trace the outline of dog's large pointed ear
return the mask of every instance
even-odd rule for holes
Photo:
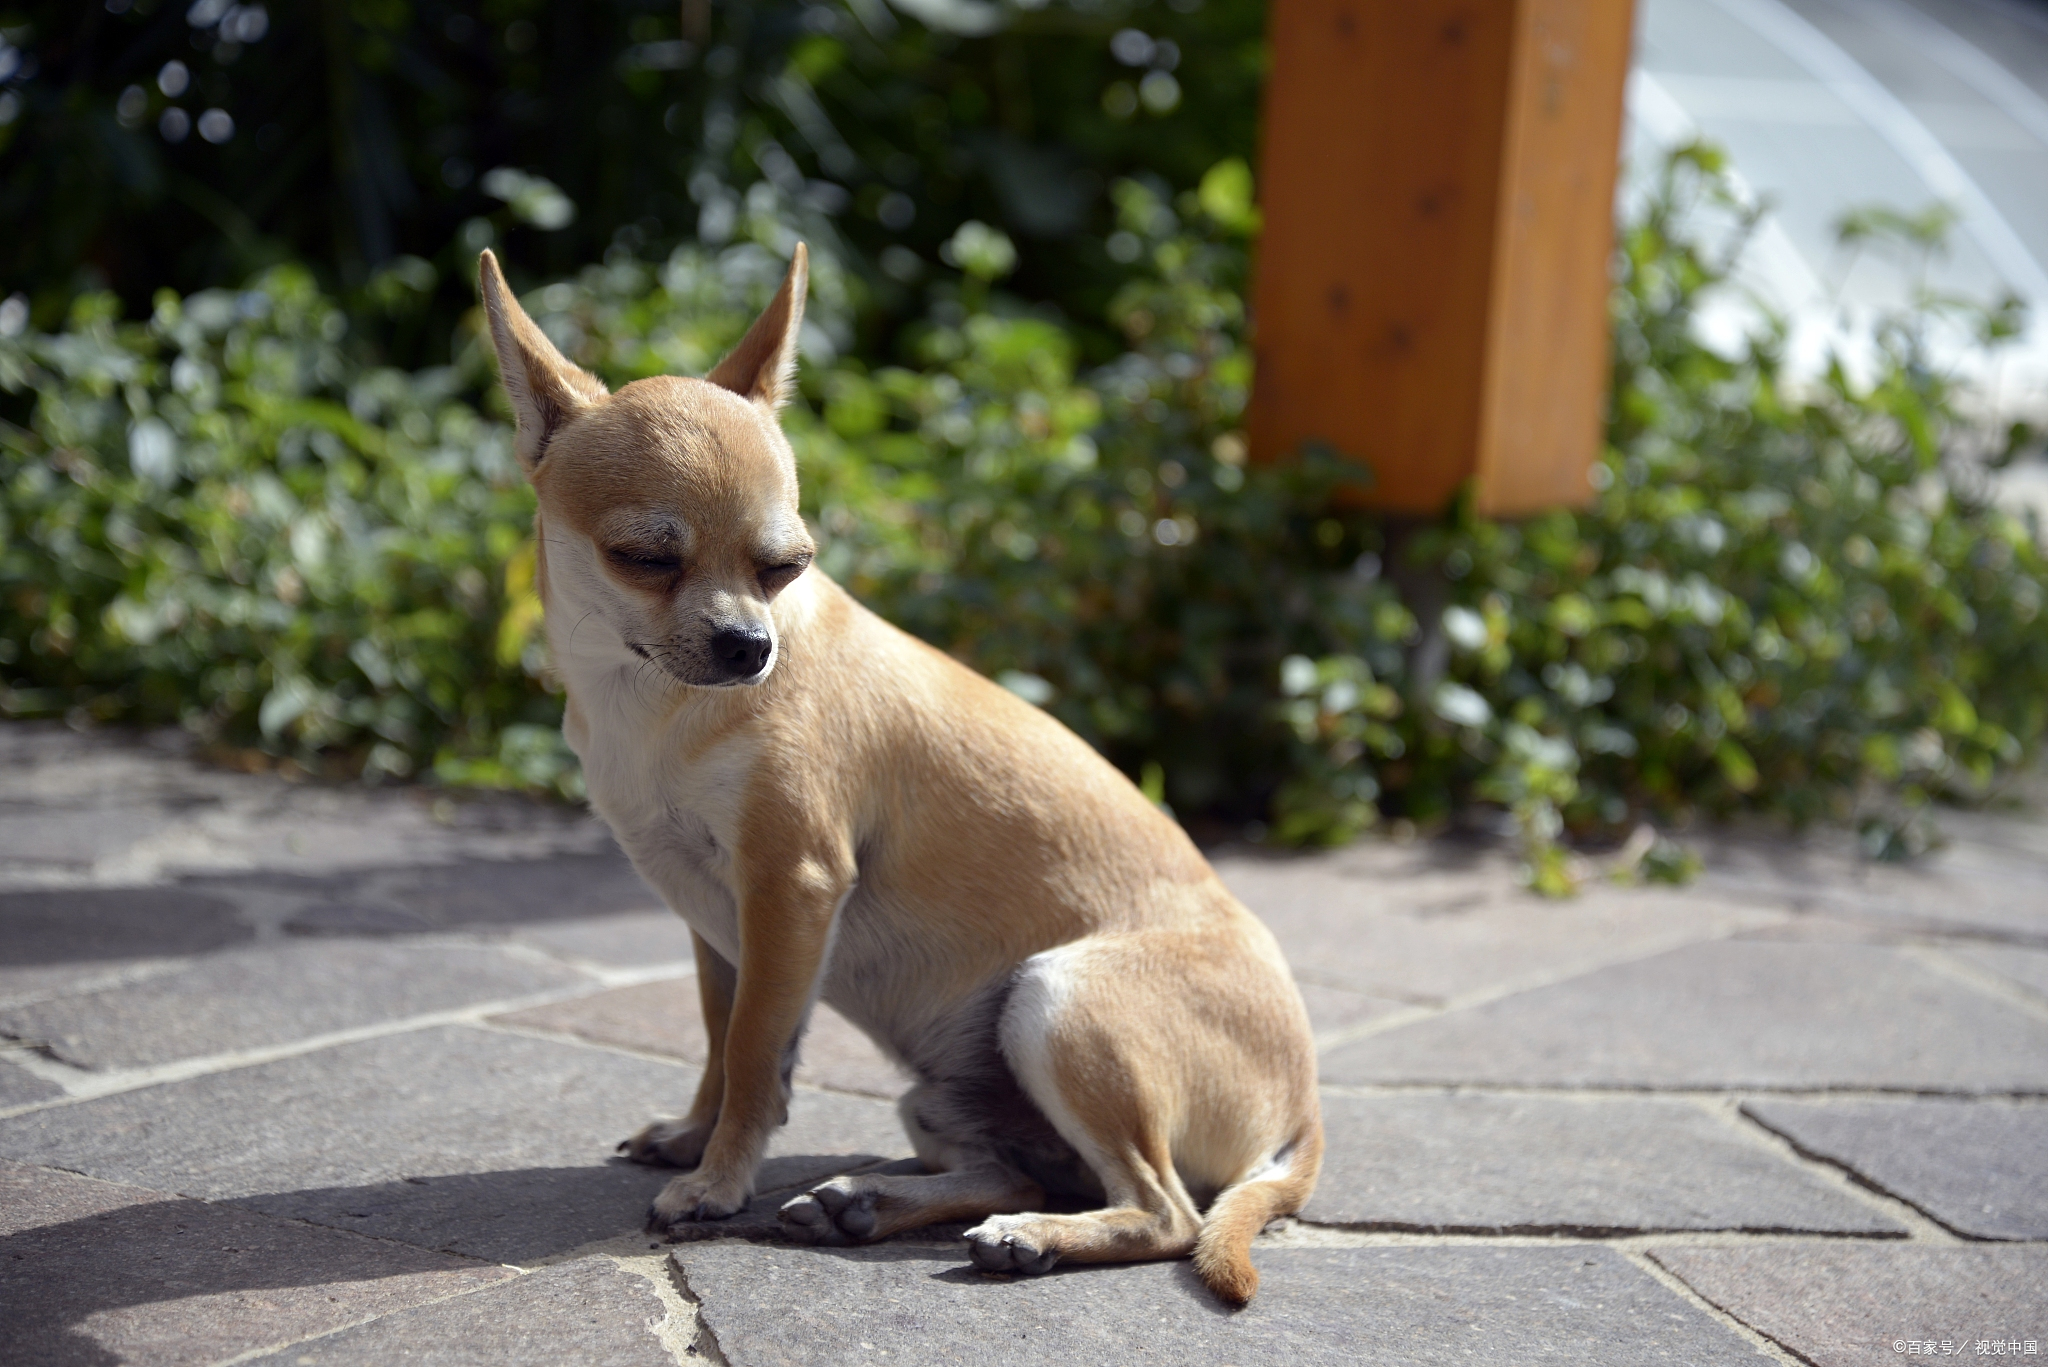
[[[707,380],[764,406],[772,413],[780,409],[790,396],[797,360],[799,336],[807,291],[808,261],[806,245],[797,243],[788,272],[777,294],[737,346],[707,375]]]
[[[530,318],[509,289],[493,252],[485,249],[480,258],[480,291],[498,362],[500,377],[517,417],[516,453],[529,476],[538,469],[556,432],[576,412],[607,397],[608,391],[599,379],[568,361]]]

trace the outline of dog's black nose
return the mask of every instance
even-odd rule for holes
[[[749,625],[720,629],[711,637],[710,648],[714,662],[729,678],[742,679],[758,674],[772,652],[773,644],[768,632],[760,626]]]

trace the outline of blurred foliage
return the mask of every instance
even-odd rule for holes
[[[1396,541],[1341,497],[1360,469],[1323,451],[1280,466],[1248,466],[1239,424],[1251,375],[1241,291],[1253,214],[1243,163],[1224,160],[1172,202],[1135,179],[1115,185],[1116,232],[1139,246],[1106,315],[1126,349],[1091,369],[1072,330],[1000,289],[1017,256],[999,229],[971,221],[947,245],[965,270],[932,290],[902,366],[811,359],[788,421],[828,571],[881,611],[1056,713],[1185,815],[1260,822],[1284,843],[1338,842],[1390,816],[1429,826],[1477,805],[1512,815],[1538,888],[1561,893],[1577,876],[1565,848],[1703,811],[1858,821],[1876,855],[1920,849],[1930,799],[1983,797],[2048,728],[2048,574],[2035,529],[1998,510],[1944,452],[1966,432],[1910,318],[1887,329],[1876,381],[1788,388],[1771,332],[1729,357],[1698,342],[1692,321],[1739,246],[1688,229],[1702,203],[1732,207],[1715,155],[1697,147],[1672,159],[1659,191],[1621,235],[1611,433],[1595,506],[1507,526],[1458,510]],[[124,325],[110,296],[80,300],[63,332],[0,339],[0,387],[35,396],[31,428],[0,428],[0,651],[6,712],[183,722],[218,742],[287,754],[311,769],[576,788],[556,733],[527,538],[531,499],[514,470],[487,354],[471,336],[450,365],[409,372],[352,361],[343,316],[300,270],[277,268],[243,291],[160,296],[148,323]],[[570,355],[613,382],[709,366],[778,282],[785,223],[764,213],[722,250],[680,247],[659,263],[623,255],[527,295],[533,316]],[[858,285],[822,255],[812,305],[822,332],[845,330]],[[1641,877],[1683,877],[1688,857],[1654,839],[1622,861]],[[1988,345],[2011,319],[1982,313]]]
[[[354,341],[407,368],[447,361],[457,320],[471,305],[474,254],[494,243],[518,282],[560,277],[616,248],[659,259],[684,242],[715,248],[742,237],[741,219],[769,212],[839,259],[861,288],[862,351],[892,356],[898,331],[923,314],[918,284],[962,222],[980,221],[1027,245],[1014,289],[1057,304],[1099,360],[1115,353],[1101,310],[1124,272],[1107,250],[1113,180],[1138,173],[1186,186],[1223,157],[1250,157],[1264,49],[1258,0],[904,0],[751,0],[743,5],[686,0],[319,0],[269,5],[213,0],[0,0],[0,296],[23,292],[40,327],[57,327],[76,293],[111,288],[133,313],[147,310],[156,290],[235,286],[271,265],[303,261],[360,324]],[[415,293],[397,318],[375,288],[381,273],[407,261]]]
[[[0,662],[15,685],[0,702],[9,714],[71,713],[75,718],[177,720],[217,743],[265,747],[332,770],[404,776],[451,746],[497,751],[506,735],[515,748],[558,720],[559,707],[536,688],[517,656],[492,668],[505,596],[495,574],[529,534],[532,502],[502,426],[479,415],[472,401],[487,376],[478,366],[411,372],[355,366],[340,345],[347,322],[302,270],[277,267],[240,292],[162,293],[147,324],[122,324],[112,296],[81,298],[61,334],[0,340],[0,385],[35,392],[34,431],[0,426]]]

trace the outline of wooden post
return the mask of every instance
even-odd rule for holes
[[[1370,502],[1394,512],[1435,513],[1473,476],[1481,513],[1506,517],[1588,500],[1608,374],[1607,317],[1613,202],[1633,0],[1274,0],[1261,173],[1264,222],[1254,295],[1255,382],[1249,429],[1259,459],[1283,459],[1313,440],[1369,463],[1378,478]]]

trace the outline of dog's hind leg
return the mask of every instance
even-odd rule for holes
[[[1312,1055],[1296,1061],[1287,1041],[1300,1034],[1298,998],[1276,962],[1268,984],[1256,957],[1217,953],[1218,935],[1146,931],[1083,941],[1032,957],[1020,971],[999,1025],[1002,1052],[1025,1092],[1101,1181],[1106,1207],[1079,1214],[996,1214],[966,1234],[973,1259],[984,1271],[1045,1272],[1058,1261],[1103,1262],[1178,1258],[1194,1252],[1203,1223],[1187,1182],[1209,1193],[1233,1185],[1283,1146],[1314,1114]]]
[[[973,1262],[984,1271],[1036,1274],[1048,1271],[1058,1261],[1093,1262],[1147,1261],[1183,1257],[1193,1252],[1200,1229],[1200,1215],[1176,1176],[1162,1144],[1145,1144],[1119,1149],[1098,1148],[1088,1156],[1109,1190],[1109,1205],[1099,1210],[1076,1214],[994,1213],[966,1234]]]
[[[992,1160],[946,1172],[926,1175],[856,1174],[835,1178],[784,1204],[778,1212],[785,1233],[797,1242],[834,1245],[865,1242],[934,1223],[983,1218],[997,1213],[1029,1210],[1045,1201],[1040,1186],[1007,1165]]]
[[[832,1245],[862,1242],[935,1223],[983,1218],[994,1214],[1029,1210],[1044,1203],[1044,1189],[977,1138],[936,1133],[931,1126],[957,1117],[959,1101],[954,1084],[926,1084],[910,1090],[897,1106],[918,1157],[880,1170],[837,1177],[785,1203],[778,1212],[785,1233],[797,1242]]]

